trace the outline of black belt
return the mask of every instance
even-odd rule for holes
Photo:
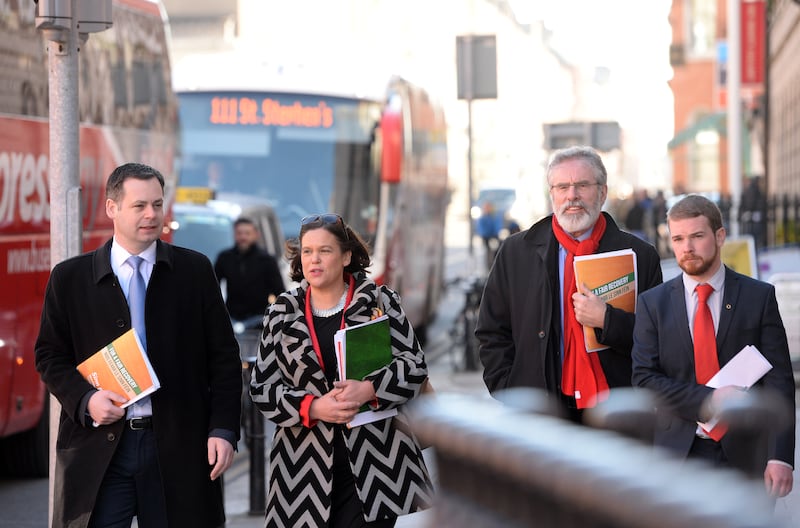
[[[132,430],[141,430],[152,429],[152,417],[139,417],[130,419],[126,421],[126,425]]]

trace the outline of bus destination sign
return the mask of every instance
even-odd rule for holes
[[[316,105],[305,105],[298,101],[288,104],[283,104],[278,100],[267,97],[259,99],[248,97],[213,97],[210,102],[209,122],[214,125],[245,125],[287,127],[320,128],[331,128],[334,123],[334,110],[323,101],[319,101]]]

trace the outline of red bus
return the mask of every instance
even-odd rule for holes
[[[448,202],[446,130],[443,110],[425,90],[400,77],[384,77],[370,87],[344,71],[334,71],[324,74],[304,68],[272,68],[257,61],[242,65],[235,56],[198,57],[198,68],[192,70],[190,61],[176,64],[175,84],[180,103],[181,141],[180,185],[194,187],[209,187],[217,191],[242,193],[268,200],[276,211],[286,238],[297,237],[302,216],[325,211],[339,212],[373,247],[371,276],[399,291],[409,319],[422,338],[434,316],[442,292],[445,216]]]
[[[51,269],[50,250],[48,79],[46,40],[35,28],[35,4],[27,0],[7,0],[0,11],[0,79],[0,264],[0,457],[0,475],[46,476],[48,467],[48,397],[34,366],[34,344],[37,336],[45,286]],[[165,16],[161,3],[144,0],[115,0],[113,7],[113,29],[92,35],[80,51],[80,172],[84,251],[96,248],[111,237],[112,226],[105,213],[105,180],[115,166],[128,161],[144,162],[162,170],[168,182],[168,199],[173,196],[177,184],[175,166],[177,143],[177,100],[172,91]]]

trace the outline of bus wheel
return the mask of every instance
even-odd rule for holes
[[[0,441],[0,475],[11,477],[18,477],[31,478],[48,476],[49,458],[49,393],[46,397],[45,406],[39,421],[34,428],[8,437]]]

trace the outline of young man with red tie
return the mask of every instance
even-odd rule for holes
[[[738,273],[722,264],[721,251],[726,235],[720,211],[714,203],[700,195],[689,195],[672,206],[667,215],[672,247],[683,274],[642,294],[637,304],[633,352],[633,384],[654,391],[661,399],[654,439],[656,445],[668,448],[682,457],[706,459],[718,467],[732,467],[748,472],[754,466],[762,473],[767,492],[774,497],[783,497],[791,491],[795,443],[795,389],[785,330],[780,316],[773,286]],[[747,345],[754,345],[773,366],[755,386],[778,394],[791,411],[791,423],[773,434],[762,434],[757,444],[722,425],[711,429],[700,427],[697,422],[708,422],[725,401],[741,395],[741,387],[725,386],[715,389],[706,386],[707,380]]]

